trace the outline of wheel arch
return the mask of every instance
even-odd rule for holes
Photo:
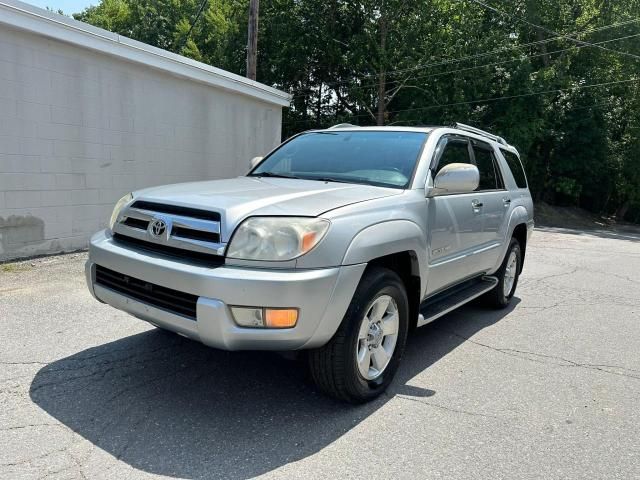
[[[527,227],[526,223],[520,223],[515,226],[512,234],[512,238],[514,238],[519,242],[521,253],[521,261],[519,267],[519,273],[521,273],[523,268],[526,250],[527,242]]]
[[[420,301],[423,296],[426,286],[425,275],[427,271],[426,260],[426,235],[416,223],[406,220],[394,220],[373,225],[361,231],[355,236],[345,254],[343,264],[367,263],[367,269],[376,266],[387,268],[395,272],[402,280],[406,287],[410,308],[410,327],[414,328],[418,318]]]
[[[501,254],[495,269],[499,268],[507,252],[510,239],[515,237],[518,241],[521,248],[522,260],[520,266],[520,273],[523,267],[528,235],[527,222],[530,217],[525,206],[519,205],[511,212],[507,226],[504,232],[504,240]]]
[[[416,252],[412,251],[402,251],[372,259],[367,265],[367,269],[378,267],[386,268],[392,271],[398,275],[405,286],[406,291],[409,303],[409,327],[412,331],[417,325],[420,302],[422,297],[420,271]]]

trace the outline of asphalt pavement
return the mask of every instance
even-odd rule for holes
[[[271,353],[217,351],[153,327],[92,299],[83,281],[84,253],[65,255],[0,266],[0,479],[101,479],[198,478],[245,479],[253,477],[291,479],[495,479],[640,479],[640,234],[537,229],[527,250],[525,269],[511,307],[497,312],[474,305],[465,307],[419,330],[410,338],[404,360],[388,393],[370,404],[354,407],[326,398],[314,390],[300,364]]]

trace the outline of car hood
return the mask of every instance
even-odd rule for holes
[[[401,194],[403,190],[373,186],[307,180],[272,178],[248,177],[239,177],[231,179],[186,183],[143,189],[135,193],[136,199],[154,202],[202,209],[219,212],[222,218],[221,232],[223,241],[227,241],[238,223],[250,216],[318,216],[333,209],[360,202],[388,196]]]

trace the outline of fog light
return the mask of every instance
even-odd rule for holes
[[[234,320],[239,326],[249,328],[272,328],[276,329],[291,328],[296,325],[298,317],[298,309],[271,308],[251,307],[239,307],[235,306],[231,308]]]
[[[231,307],[234,319],[239,326],[243,327],[256,328],[260,328],[264,327],[263,316],[262,308]]]

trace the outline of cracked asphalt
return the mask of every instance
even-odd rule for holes
[[[512,305],[499,313],[472,304],[417,331],[410,339],[404,361],[387,395],[372,403],[354,408],[316,394],[299,364],[271,353],[224,353],[163,332],[91,299],[83,281],[84,254],[65,255],[0,266],[0,479],[227,478],[404,478],[640,479],[640,234],[537,230],[527,250],[525,270]]]

